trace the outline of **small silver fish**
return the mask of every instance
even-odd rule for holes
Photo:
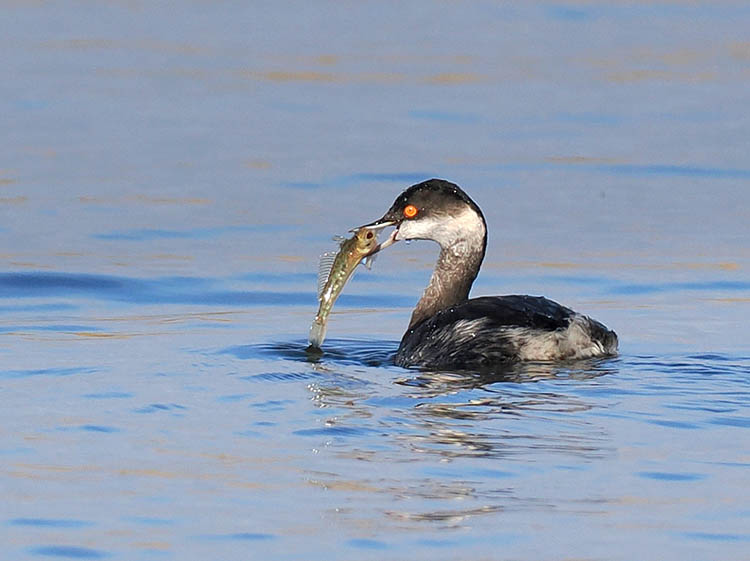
[[[336,300],[347,282],[360,262],[365,258],[365,266],[369,269],[375,253],[379,250],[376,231],[363,227],[356,230],[353,237],[341,240],[339,251],[335,253],[331,252],[323,254],[320,259],[318,281],[318,291],[319,309],[310,329],[309,342],[312,347],[319,348],[325,338],[328,316]]]

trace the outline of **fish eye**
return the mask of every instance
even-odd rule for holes
[[[374,234],[370,231],[368,231],[366,235],[367,240],[368,239],[372,239],[373,235]]]
[[[417,207],[411,204],[410,204],[405,207],[403,211],[403,215],[407,218],[414,218],[418,213],[419,212]]]

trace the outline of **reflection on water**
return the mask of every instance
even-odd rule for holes
[[[511,363],[499,365],[491,370],[479,372],[441,372],[423,371],[415,377],[397,382],[405,385],[414,386],[429,390],[433,389],[440,393],[449,391],[453,389],[465,389],[482,387],[501,382],[531,382],[548,378],[570,378],[582,380],[616,372],[617,359],[590,359],[558,363],[543,362]]]
[[[374,367],[392,364],[392,359],[398,347],[398,342],[388,342],[361,340],[328,339],[325,346],[325,350],[310,348],[306,340],[265,344],[245,345],[225,349],[221,353],[227,353],[243,359],[257,357],[267,359],[301,361],[314,364],[321,363],[325,364],[332,363],[338,365],[361,365]]]
[[[506,458],[516,455],[530,456],[539,453],[555,453],[594,458],[610,452],[607,439],[595,422],[585,421],[566,422],[561,418],[591,410],[596,405],[581,398],[539,387],[539,380],[563,381],[567,379],[581,381],[617,372],[611,361],[567,366],[536,364],[508,367],[507,372],[481,373],[421,372],[412,377],[393,380],[405,390],[396,397],[374,395],[369,385],[340,385],[336,376],[317,381],[310,386],[314,403],[320,408],[337,408],[345,410],[318,432],[304,434],[319,434],[334,437],[343,435],[356,436],[375,429],[364,429],[357,420],[357,428],[347,427],[347,419],[372,418],[374,408],[395,409],[399,413],[379,421],[379,429],[393,438],[398,447],[406,449],[411,454],[434,454],[442,460],[461,458]],[[503,477],[512,475],[497,470]],[[459,477],[457,470],[451,474]]]
[[[605,3],[456,2],[395,4],[265,3],[159,5],[155,3],[3,3],[5,76],[0,114],[0,313],[0,466],[2,559],[303,559],[332,561],[398,559],[746,559],[750,542],[747,437],[750,421],[748,195],[748,7],[742,2]],[[391,362],[413,306],[427,281],[438,248],[426,243],[398,244],[380,257],[372,272],[356,275],[337,304],[322,354],[307,352],[305,337],[314,314],[317,259],[336,235],[381,216],[401,189],[434,175],[457,181],[482,205],[491,239],[474,294],[524,293],[545,295],[606,322],[622,337],[620,358],[576,363],[508,365],[490,372],[435,372],[397,368]]]

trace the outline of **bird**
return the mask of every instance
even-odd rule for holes
[[[397,366],[439,369],[485,369],[520,361],[560,361],[612,356],[617,355],[618,339],[616,333],[597,321],[542,296],[516,295],[469,297],[469,293],[483,261],[487,244],[487,225],[481,209],[458,185],[447,180],[433,178],[411,186],[399,195],[383,217],[362,227],[377,232],[391,226],[396,227],[375,251],[380,251],[401,240],[432,240],[440,246],[440,252],[428,285],[412,313],[408,327],[400,342],[394,361]]]

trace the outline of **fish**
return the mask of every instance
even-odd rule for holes
[[[380,248],[378,244],[376,230],[364,227],[355,230],[351,238],[337,238],[340,242],[339,252],[331,252],[325,253],[320,257],[318,280],[318,293],[319,309],[311,326],[309,336],[310,347],[319,349],[325,338],[326,333],[328,316],[336,300],[359,264],[365,259],[365,266],[370,269],[374,257]]]

